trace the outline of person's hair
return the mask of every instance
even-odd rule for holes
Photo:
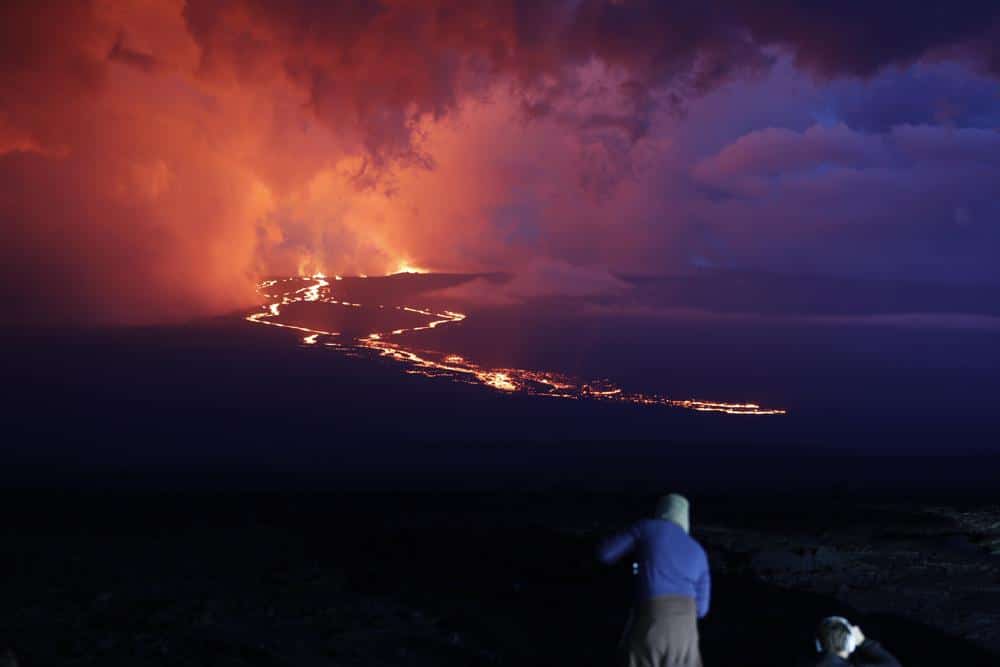
[[[837,653],[848,649],[849,641],[853,631],[848,622],[838,617],[831,617],[822,620],[817,631],[817,640],[820,647],[826,652]]]

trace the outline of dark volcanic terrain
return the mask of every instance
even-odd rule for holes
[[[600,538],[649,512],[655,496],[669,489],[688,493],[694,501],[693,532],[709,549],[715,577],[713,609],[701,628],[707,666],[792,665],[811,650],[814,623],[829,613],[845,613],[900,656],[904,665],[995,665],[1000,651],[997,469],[993,425],[930,409],[933,397],[844,402],[841,387],[868,385],[868,375],[803,372],[810,386],[824,386],[830,397],[781,418],[736,417],[604,402],[529,397],[407,373],[398,363],[379,357],[354,357],[303,342],[301,332],[251,325],[236,316],[177,328],[4,332],[0,360],[3,377],[0,524],[0,640],[14,648],[25,665],[220,665],[610,665],[630,606],[629,563],[603,569],[593,557]],[[989,367],[976,367],[983,384],[964,382],[979,402],[951,398],[987,421],[996,380]],[[723,362],[715,372],[751,382],[780,379],[763,360],[763,370],[743,373]],[[678,340],[674,354],[654,357],[681,375],[689,347]],[[894,368],[871,366],[869,374],[905,384]],[[872,412],[893,408],[873,421],[853,412],[862,402]],[[803,347],[797,355],[840,363]],[[726,339],[712,342],[710,352],[730,350]],[[911,415],[933,416],[933,428]]]
[[[593,550],[600,537],[646,511],[653,497],[604,494],[230,494],[39,494],[5,494],[0,562],[6,577],[0,615],[4,636],[26,665],[448,665],[610,665],[627,611],[631,583],[627,564],[605,569],[594,561]],[[845,613],[896,653],[905,665],[993,665],[1000,655],[998,612],[997,504],[920,505],[830,498],[694,497],[694,534],[708,546],[715,576],[713,610],[701,626],[706,665],[793,665],[810,650],[812,625],[824,614]]]

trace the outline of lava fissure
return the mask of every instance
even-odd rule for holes
[[[610,401],[681,408],[701,412],[712,412],[737,415],[785,415],[787,410],[763,408],[755,403],[736,403],[689,399],[673,399],[661,395],[627,392],[606,380],[583,382],[558,373],[510,368],[484,368],[458,355],[407,347],[387,339],[448,324],[458,324],[467,318],[465,314],[446,310],[437,314],[429,309],[400,305],[394,309],[425,316],[430,321],[420,326],[397,328],[387,332],[376,331],[354,339],[350,343],[324,342],[325,346],[341,350],[353,356],[368,351],[405,365],[407,373],[433,377],[446,377],[456,381],[488,386],[504,392],[569,399]],[[247,321],[305,333],[302,344],[315,345],[321,337],[339,337],[342,333],[280,322],[281,308],[294,303],[315,302],[362,309],[362,304],[335,299],[326,276],[318,274],[311,277],[311,284],[295,289],[284,284],[302,282],[305,278],[290,278],[265,280],[257,286],[261,294],[271,301],[259,311],[245,317]],[[270,292],[270,288],[278,288],[277,294]]]

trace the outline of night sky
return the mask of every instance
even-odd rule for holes
[[[161,373],[190,397],[198,364],[180,381],[170,353],[131,374],[133,348],[175,350],[177,340],[220,338],[197,352],[207,381],[218,381],[221,345],[253,327],[241,318],[261,307],[260,281],[280,276],[381,276],[408,271],[465,275],[426,297],[470,316],[461,329],[444,327],[421,339],[490,364],[614,379],[633,390],[724,400],[755,400],[791,410],[799,421],[778,440],[871,443],[900,424],[931,439],[980,430],[995,432],[1000,311],[1000,4],[988,2],[689,2],[627,0],[519,1],[95,0],[5,3],[0,14],[0,313],[11,372],[41,397],[70,366],[66,405],[85,395],[135,395],[133,381],[163,402],[183,401],[155,379]],[[580,407],[572,428],[551,438],[618,437],[624,432],[598,427],[621,417]],[[168,414],[148,405],[134,414],[109,440],[158,426]],[[257,381],[287,380],[314,362],[270,357]],[[264,354],[255,330],[247,356],[301,352],[300,337],[279,335]],[[643,417],[625,436],[648,440],[670,430]],[[369,370],[336,364],[323,372],[356,379]],[[475,410],[451,433],[454,440],[476,432]],[[435,429],[424,426],[417,439],[434,440]],[[384,426],[371,402],[368,421]],[[496,437],[523,439],[515,428]]]
[[[1000,284],[997,185],[1000,181],[1000,11],[995,3],[831,2],[643,2],[639,0],[555,2],[308,2],[304,0],[109,1],[4,3],[0,32],[0,273],[7,322],[161,323],[225,313],[256,303],[255,281],[263,276],[309,272],[386,274],[405,264],[440,271],[506,271],[587,276],[596,289],[614,273],[678,274],[694,267],[969,285]]]

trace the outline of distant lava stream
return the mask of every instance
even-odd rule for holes
[[[435,312],[429,309],[405,305],[363,304],[338,296],[335,287],[340,278],[318,274],[308,278],[295,277],[263,281],[257,288],[268,300],[261,310],[245,317],[248,322],[293,330],[304,334],[303,344],[322,345],[355,355],[374,354],[397,361],[409,374],[448,378],[455,381],[488,386],[500,391],[567,399],[612,401],[646,405],[658,405],[698,411],[742,415],[784,415],[786,410],[763,408],[755,403],[732,403],[691,399],[675,399],[656,394],[631,393],[605,380],[583,382],[576,378],[550,372],[510,368],[484,368],[458,355],[409,347],[399,341],[410,333],[442,326],[454,326],[466,319],[466,314],[450,311]]]

